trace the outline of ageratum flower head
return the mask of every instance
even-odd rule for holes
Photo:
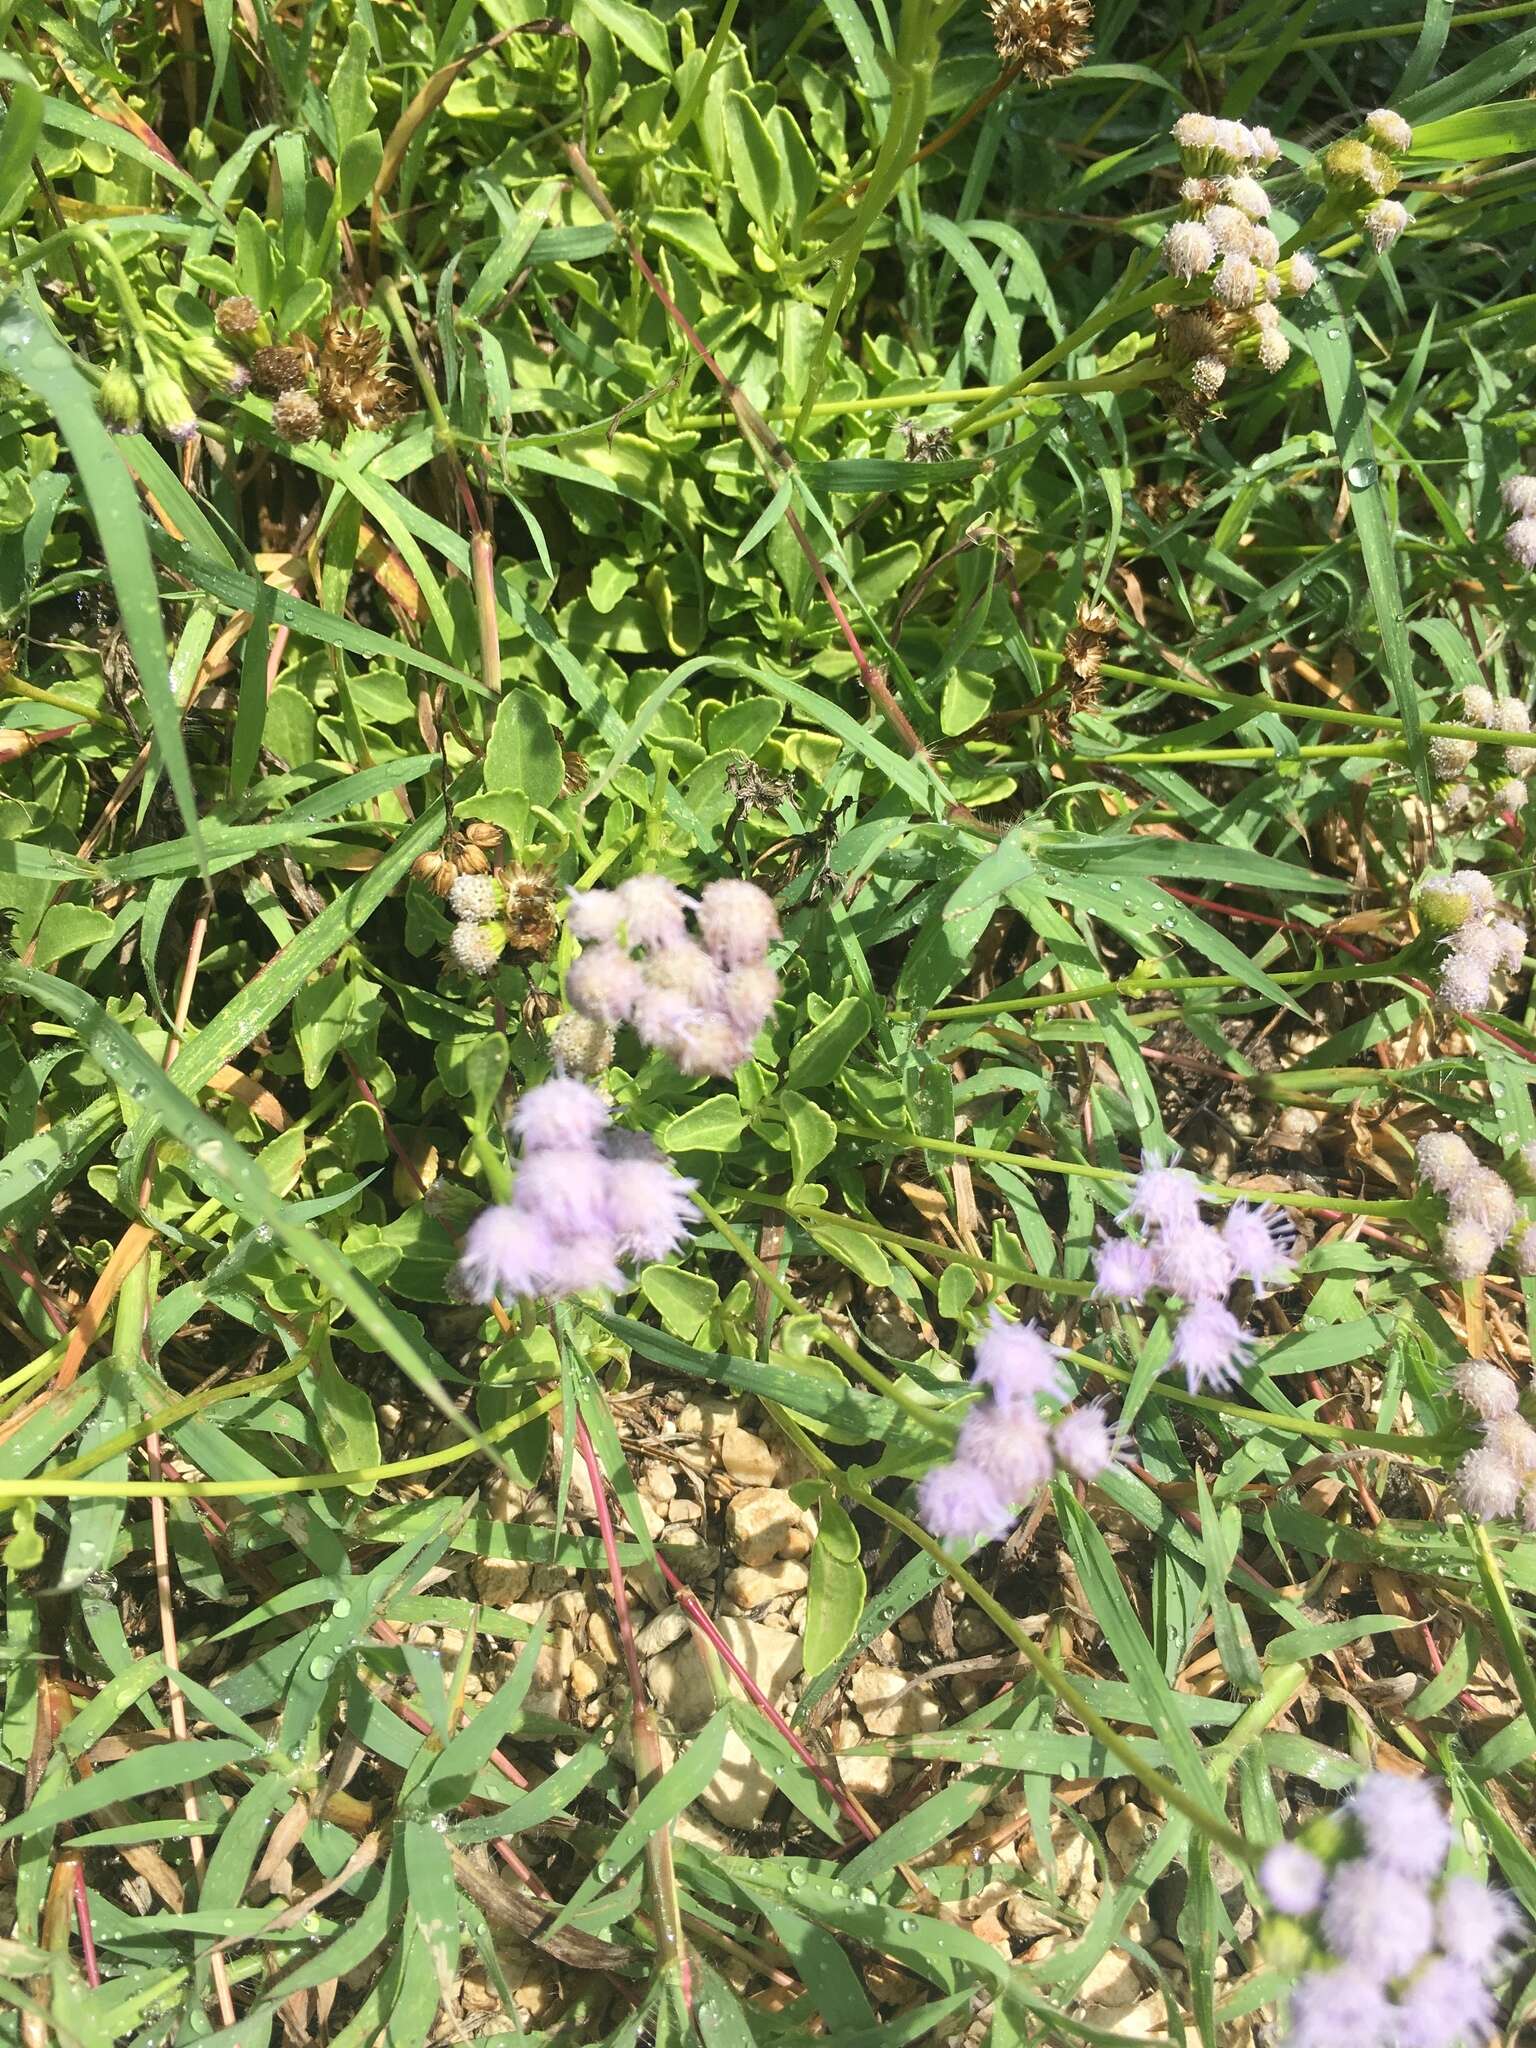
[[[670,1256],[686,1239],[695,1210],[690,1197],[695,1183],[678,1176],[649,1140],[611,1130],[609,1106],[594,1087],[570,1076],[557,1076],[526,1092],[515,1108],[510,1125],[522,1144],[510,1202],[485,1210],[466,1235],[458,1270],[461,1288],[469,1298],[488,1302],[496,1296],[553,1299],[582,1292],[619,1292],[627,1283],[620,1261],[648,1262]]]
[[[952,1457],[928,1471],[918,1488],[918,1513],[940,1542],[994,1540],[1008,1533],[1023,1501],[1059,1472],[1087,1482],[1099,1479],[1122,1454],[1122,1446],[1110,1428],[1101,1403],[1066,1410],[1072,1390],[1058,1351],[1034,1323],[1012,1323],[993,1310],[975,1347],[974,1381],[988,1390],[988,1397],[970,1408],[961,1425]]]
[[[1281,2048],[1485,2048],[1497,2009],[1492,1989],[1521,1918],[1509,1899],[1469,1876],[1444,1873],[1453,1833],[1435,1782],[1376,1772],[1365,1777],[1339,1814],[1318,1817],[1295,1842],[1278,1843],[1259,1864],[1259,1880],[1276,1914],[1261,1930],[1261,1947],[1300,1972],[1289,1996],[1289,2024]]]

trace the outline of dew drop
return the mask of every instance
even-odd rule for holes
[[[902,1916],[898,1924],[901,1932],[909,1935],[915,1933],[917,1929],[917,1920],[911,1916]]]
[[[856,1895],[859,1903],[872,1907],[878,1904],[878,1896],[872,1888],[864,1887]]]
[[[334,1659],[323,1655],[317,1655],[311,1659],[308,1667],[310,1675],[316,1679],[322,1680],[328,1678],[335,1669]]]
[[[1379,476],[1379,466],[1372,460],[1361,460],[1349,465],[1345,472],[1347,481],[1351,489],[1357,491],[1368,489],[1375,484]]]
[[[604,1883],[612,1882],[616,1874],[615,1866],[610,1862],[605,1860],[599,1862],[596,1867],[595,1873],[599,1880]]]
[[[334,1601],[330,1610],[333,1617],[343,1620],[351,1614],[352,1609],[350,1600],[344,1596]]]

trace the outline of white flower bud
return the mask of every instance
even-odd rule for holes
[[[1280,146],[1268,127],[1255,125],[1250,131],[1255,154],[1255,161],[1262,166],[1270,166],[1279,160],[1281,153]]]
[[[1212,269],[1216,256],[1216,247],[1211,233],[1200,222],[1182,221],[1170,225],[1162,246],[1162,260],[1168,273],[1183,283]]]
[[[1259,182],[1250,176],[1242,175],[1225,180],[1225,198],[1252,221],[1264,221],[1270,213],[1270,200]]]
[[[1536,516],[1523,516],[1507,528],[1503,537],[1504,547],[1511,558],[1519,567],[1528,571],[1536,568]]]
[[[1232,310],[1242,310],[1252,306],[1262,290],[1260,275],[1251,260],[1245,255],[1227,255],[1216,274],[1212,286],[1213,294]]]
[[[1505,508],[1512,518],[1536,517],[1536,475],[1520,474],[1506,479],[1500,486],[1500,497]]]
[[[1283,287],[1294,295],[1300,296],[1310,292],[1316,283],[1319,274],[1315,262],[1304,252],[1298,252],[1291,256],[1283,267]]]
[[[493,970],[507,944],[507,932],[500,922],[471,923],[463,922],[455,925],[449,941],[449,951],[453,964],[463,973],[480,976],[487,975]]]
[[[1226,380],[1227,372],[1226,362],[1219,355],[1209,354],[1197,359],[1190,367],[1190,385],[1195,394],[1206,403],[1214,400],[1221,390]]]
[[[1261,335],[1257,352],[1260,365],[1268,374],[1276,374],[1286,366],[1291,356],[1291,345],[1283,333],[1277,329],[1264,331]]]
[[[1491,690],[1479,684],[1466,687],[1462,694],[1462,704],[1467,722],[1491,728],[1495,722],[1495,702]]]
[[[1181,151],[1206,152],[1216,144],[1217,124],[1210,115],[1191,112],[1183,115],[1174,123],[1171,134]]]
[[[1278,239],[1268,227],[1255,225],[1251,231],[1249,253],[1256,263],[1266,269],[1272,269],[1279,263],[1280,249]]]
[[[1384,253],[1395,244],[1410,223],[1410,217],[1406,208],[1395,200],[1383,199],[1378,201],[1364,213],[1362,224],[1367,237],[1378,254]]]
[[[489,873],[466,873],[458,876],[452,884],[447,899],[448,907],[456,919],[475,923],[486,922],[502,909],[504,898],[500,883]]]
[[[1390,109],[1378,108],[1368,114],[1365,123],[1367,134],[1375,146],[1394,154],[1405,154],[1412,146],[1413,132],[1411,126],[1401,115]]]
[[[1254,228],[1247,215],[1234,206],[1223,204],[1212,208],[1207,215],[1204,223],[1218,251],[1224,254],[1247,254],[1251,251]]]
[[[1436,776],[1442,779],[1451,779],[1461,774],[1475,758],[1477,747],[1475,742],[1439,737],[1431,740],[1430,749],[1431,765]]]

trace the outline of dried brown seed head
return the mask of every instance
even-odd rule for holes
[[[300,346],[274,345],[257,349],[251,360],[251,374],[253,387],[263,395],[276,396],[285,392],[301,389],[308,382],[308,352]]]
[[[314,398],[301,389],[289,389],[280,393],[273,405],[273,425],[278,434],[291,443],[302,443],[314,440],[321,432],[323,421],[320,409]]]
[[[217,330],[225,339],[238,340],[253,335],[261,324],[261,313],[255,302],[247,296],[235,296],[224,300],[217,306],[214,317]]]
[[[989,0],[988,13],[1000,64],[1018,68],[1034,85],[1048,85],[1076,70],[1087,55],[1094,11],[1087,0]]]

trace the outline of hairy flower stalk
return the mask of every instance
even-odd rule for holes
[[[1274,1845],[1259,1864],[1260,1881],[1275,1910],[1262,1929],[1261,1946],[1274,1962],[1293,1975],[1284,2048],[1486,2048],[1497,2014],[1492,1987],[1502,1973],[1521,1916],[1510,1899],[1470,1876],[1445,1874],[1453,1833],[1433,1782],[1376,1772],[1365,1777],[1342,1809],[1311,1822],[1296,1840]]]

